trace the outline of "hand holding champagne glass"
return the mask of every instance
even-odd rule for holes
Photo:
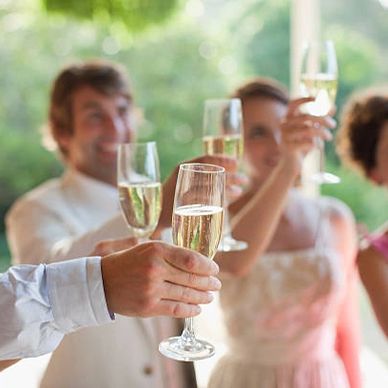
[[[304,104],[304,110],[309,114],[316,116],[324,116],[328,115],[334,106],[338,82],[338,72],[336,55],[334,45],[332,41],[326,41],[322,42],[311,42],[304,48],[300,80],[300,89],[303,97],[315,97],[315,101]],[[324,143],[320,140],[316,140],[320,149],[319,166],[319,171],[311,177],[316,183],[321,184],[325,183],[334,184],[340,182],[340,178],[333,174],[324,171]]]
[[[205,101],[204,119],[203,128],[203,146],[205,154],[212,155],[223,154],[238,160],[242,158],[243,148],[242,125],[242,117],[241,100],[236,97],[231,99],[209,99]],[[225,206],[226,211],[224,217],[223,236],[219,246],[219,251],[239,251],[247,248],[247,242],[235,240],[232,235],[227,208],[227,200]]]
[[[158,156],[155,142],[148,142],[144,143],[128,143],[119,145],[118,154],[118,170],[117,174],[119,195],[122,211],[126,221],[134,236],[140,238],[148,238],[153,232],[157,226],[161,210],[161,187]]]
[[[173,210],[172,228],[174,244],[197,251],[208,258],[213,259],[222,235],[224,195],[225,183],[225,171],[223,167],[208,164],[196,163],[187,163],[180,166],[177,180]],[[182,361],[193,361],[207,358],[213,355],[215,351],[214,346],[207,342],[196,338],[193,326],[193,318],[187,318],[181,336],[168,338],[160,343],[159,348],[160,352],[167,357]]]

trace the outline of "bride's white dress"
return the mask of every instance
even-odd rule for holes
[[[323,216],[316,245],[308,250],[269,252],[258,259],[252,272],[244,278],[224,279],[220,299],[228,334],[229,351],[217,364],[210,379],[208,388],[345,388],[349,386],[342,361],[335,352],[336,319],[344,291],[345,283],[342,260],[332,246],[328,220]]]

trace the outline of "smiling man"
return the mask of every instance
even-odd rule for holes
[[[107,253],[96,251],[96,244],[101,240],[124,238],[130,233],[120,213],[116,183],[116,151],[118,143],[133,141],[136,136],[133,125],[134,103],[124,69],[107,61],[91,61],[64,67],[54,82],[51,95],[48,125],[49,132],[61,155],[66,168],[63,176],[44,183],[19,199],[11,209],[6,220],[8,240],[15,263],[38,263],[35,258],[50,262],[88,255],[92,252],[98,255]],[[40,387],[73,388],[140,387],[193,387],[195,382],[192,365],[173,362],[161,357],[157,352],[159,340],[177,332],[176,320],[157,318],[142,319],[117,316],[114,324],[83,330],[67,336],[53,355]],[[166,218],[172,219],[168,212]]]

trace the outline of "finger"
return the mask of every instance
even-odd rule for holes
[[[165,244],[162,245],[165,247],[164,256],[165,261],[174,267],[184,271],[199,275],[215,275],[219,273],[219,268],[217,264],[213,261],[200,254],[200,253],[183,248]]]
[[[217,165],[224,167],[227,172],[231,173],[236,171],[237,170],[237,166],[238,164],[236,159],[226,155],[217,154],[219,155],[204,155],[196,158],[188,162],[190,162],[205,163]]]
[[[171,316],[177,318],[186,318],[196,316],[201,313],[201,307],[197,305],[167,300],[161,300],[158,304],[153,315],[158,316],[158,315]]]
[[[203,276],[188,272],[183,271],[173,267],[169,267],[164,275],[164,279],[170,282],[175,284],[192,288],[199,290],[206,291],[218,291],[221,287],[221,283],[219,279],[213,276]]]
[[[249,179],[245,174],[237,173],[229,173],[231,174],[227,174],[226,184],[229,185],[234,185],[241,186],[245,185],[249,183]]]
[[[330,128],[334,128],[337,123],[332,117],[328,116],[316,116],[305,114],[301,114],[296,116],[286,118],[282,123],[282,129],[287,128],[292,129],[293,126],[297,126],[304,125],[309,126],[318,124]]]
[[[165,299],[177,301],[192,304],[206,304],[211,302],[214,298],[211,292],[197,290],[195,289],[183,286],[168,282],[164,282],[162,292],[161,299]]]
[[[290,142],[294,142],[306,139],[311,139],[317,137],[321,138],[323,140],[327,141],[332,140],[333,137],[330,131],[325,128],[321,127],[314,128],[309,126],[308,127],[302,126],[299,128],[294,128],[294,130],[284,134],[283,137],[283,142],[286,143]]]
[[[238,198],[242,195],[244,191],[241,187],[233,185],[228,185],[226,188],[226,196],[229,202],[232,202]]]
[[[303,97],[301,98],[295,99],[290,101],[288,105],[287,115],[285,116],[290,117],[300,113],[299,109],[301,105],[305,104],[305,103],[314,101],[316,99],[313,97]]]
[[[309,119],[315,126],[319,125],[324,127],[331,128],[335,128],[336,124],[337,124],[335,120],[332,117],[328,116],[310,116]]]

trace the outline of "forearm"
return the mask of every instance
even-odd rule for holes
[[[82,234],[67,224],[65,220],[60,220],[55,214],[44,208],[36,207],[29,213],[25,210],[23,214],[18,214],[17,218],[8,220],[7,227],[7,237],[10,247],[14,264],[25,264],[27,263],[38,264],[42,262],[54,262],[88,255],[93,251],[96,244],[100,241],[115,238],[127,237],[129,234],[129,230],[122,216],[119,212],[107,222],[94,228],[90,228],[88,232]],[[35,220],[33,223],[26,220]],[[28,228],[24,227],[28,224]]]
[[[284,160],[276,167],[273,173],[264,184],[253,196],[246,205],[237,210],[232,220],[232,226],[233,234],[237,239],[247,241],[248,247],[241,255],[241,252],[232,252],[217,254],[216,259],[220,266],[222,272],[229,272],[238,276],[243,276],[249,272],[255,261],[266,249],[275,231],[285,206],[288,196],[289,190],[293,187],[297,174],[294,168]]]
[[[361,388],[361,377],[359,361],[360,341],[359,313],[357,300],[356,277],[354,276],[351,282],[344,302],[341,308],[337,329],[337,352],[342,360],[348,377],[349,383],[351,388]]]
[[[11,366],[21,360],[19,359],[14,359],[12,360],[4,360],[0,361],[0,372],[5,369]]]
[[[84,234],[59,240],[50,248],[49,253],[50,261],[57,261],[89,255],[94,249],[97,243],[103,240],[118,239],[129,237],[130,233],[129,229],[122,215],[119,213],[107,222],[97,228],[92,229]]]
[[[359,253],[358,262],[358,266],[362,282],[367,292],[377,319],[386,336],[388,337],[388,297],[387,299],[388,291],[388,264],[378,251],[377,251],[372,247]]]
[[[5,360],[36,356],[50,352],[56,348],[65,334],[83,327],[106,323],[111,321],[106,305],[99,258],[84,258],[55,264],[34,266],[30,265],[13,267],[0,277],[0,300],[2,313],[0,317],[0,360]]]

